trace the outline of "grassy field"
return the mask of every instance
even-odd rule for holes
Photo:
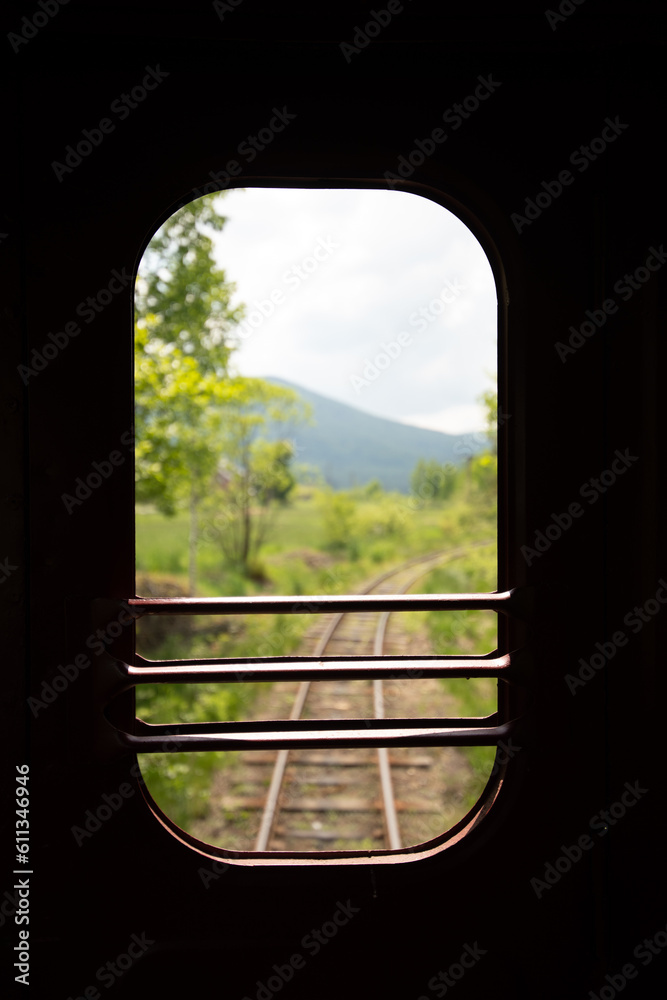
[[[218,547],[204,540],[197,550],[198,594],[202,596],[265,594],[304,595],[352,592],[375,576],[413,556],[492,539],[495,543],[475,550],[426,576],[416,589],[436,593],[496,590],[495,509],[487,493],[430,502],[371,489],[334,493],[302,488],[291,504],[276,509],[271,529],[250,579],[228,568]],[[242,617],[146,619],[137,625],[137,650],[153,659],[286,655],[294,652],[312,621],[310,614]],[[245,717],[261,688],[258,684],[141,686],[137,692],[137,714],[150,723],[224,721]],[[144,596],[187,594],[188,520],[184,513],[169,519],[146,509],[137,513],[137,591]],[[206,812],[212,772],[226,762],[225,754],[214,753],[141,755],[140,764],[151,792],[163,810],[184,828]],[[492,612],[424,612],[433,653],[485,653],[496,647],[496,615]],[[458,700],[461,715],[484,716],[495,709],[495,682],[472,679],[443,681]],[[480,787],[470,792],[473,802],[493,764],[494,748],[465,748]]]

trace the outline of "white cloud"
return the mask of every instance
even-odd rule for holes
[[[238,288],[233,302],[245,302],[255,321],[235,355],[237,370],[246,375],[279,377],[380,416],[451,432],[478,430],[485,423],[476,398],[491,384],[488,375],[496,369],[496,294],[490,266],[476,238],[454,215],[427,199],[397,191],[254,189],[229,192],[219,205],[229,222],[216,238],[217,260]],[[403,331],[412,334],[412,340],[380,375],[358,393],[351,377]],[[438,299],[447,282],[466,286],[420,329],[414,314]],[[284,293],[282,302],[269,311],[266,301],[275,290]],[[313,268],[313,252],[318,248],[319,260]],[[328,254],[321,248],[337,244]]]
[[[485,431],[486,423],[484,410],[480,407],[472,404],[463,404],[458,406],[452,406],[437,412],[410,414],[401,418],[400,422],[416,426],[440,431],[451,434],[460,434]]]

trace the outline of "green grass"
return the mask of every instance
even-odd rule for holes
[[[461,503],[445,506],[442,502],[419,506],[423,502],[398,494],[367,497],[361,491],[349,493],[354,512],[342,546],[327,533],[325,513],[326,499],[312,491],[310,496],[300,496],[292,503],[275,511],[271,521],[272,526],[259,558],[267,572],[271,589],[285,582],[280,577],[280,568],[290,564],[301,572],[307,570],[307,554],[315,552],[330,556],[330,563],[345,568],[344,577],[361,579],[364,573],[382,563],[395,563],[409,557],[477,538],[480,530],[493,533],[488,516],[470,511],[468,504]],[[180,576],[185,587],[188,562],[188,515],[181,511],[171,518],[143,510],[137,514],[137,572]],[[251,592],[250,584],[227,567],[220,550],[215,544],[202,539],[198,547],[198,589],[202,596]],[[303,583],[317,582],[317,576],[310,578],[306,572]],[[206,538],[205,523],[200,526],[200,533]]]
[[[138,512],[136,518],[136,566],[138,572],[157,574],[187,574],[188,530],[188,514],[180,513],[170,519],[158,513]]]
[[[433,650],[437,655],[476,655],[494,651],[497,646],[497,616],[495,612],[473,611],[440,611],[428,613],[427,624]],[[466,557],[434,571],[426,581],[425,590],[432,593],[489,592],[497,588],[496,549],[494,545],[471,550]],[[497,711],[497,680],[481,678],[455,678],[440,681],[458,701],[460,717],[483,717]],[[466,801],[466,807],[472,807],[485,784],[492,769],[496,751],[494,747],[473,747],[462,748],[473,771],[474,779]]]
[[[450,500],[425,503],[405,496],[361,489],[338,495],[310,489],[301,491],[291,504],[275,510],[271,531],[257,561],[255,579],[248,579],[226,565],[219,547],[203,539],[198,548],[198,593],[202,596],[225,596],[263,593],[293,595],[346,593],[358,589],[362,583],[413,556],[495,538],[495,509],[483,496],[463,497],[455,494]],[[145,657],[157,659],[289,655],[295,651],[312,620],[311,614],[189,618],[183,617],[145,619],[137,627],[137,648]],[[137,712],[147,723],[230,721],[248,714],[261,685],[141,686],[137,693]],[[224,753],[141,755],[140,765],[156,803],[182,827],[205,814],[214,771],[228,760]],[[183,512],[170,519],[144,509],[137,513],[137,573],[144,585],[149,581],[153,593],[187,593],[188,517]],[[438,612],[427,614],[427,630],[434,653],[485,653],[496,647],[496,615],[492,612]],[[426,576],[416,589],[432,593],[489,591],[496,590],[495,545],[475,549]],[[460,716],[480,716],[496,710],[495,681],[457,679],[443,682],[458,700]],[[468,806],[475,801],[492,768],[495,748],[464,748],[475,777]]]

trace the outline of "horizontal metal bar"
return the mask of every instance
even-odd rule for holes
[[[491,728],[498,724],[498,713],[486,717],[452,718],[433,717],[429,718],[387,718],[379,720],[373,717],[345,719],[310,719],[290,718],[278,720],[238,720],[225,722],[217,721],[198,723],[149,724],[139,718],[135,719],[134,736],[151,736],[157,733],[164,737],[174,737],[209,734],[222,735],[240,733],[253,734],[268,733],[297,734],[310,731],[365,731],[372,727],[387,732],[403,728],[412,729],[426,728],[440,730],[444,728]]]
[[[257,730],[251,729],[230,731],[221,725],[217,731],[201,732],[208,726],[201,726],[199,732],[173,733],[173,726],[150,726],[151,735],[135,735],[115,729],[123,746],[136,753],[187,752],[214,750],[244,750],[342,748],[364,747],[467,746],[493,745],[512,736],[513,722],[491,727],[480,727],[477,719],[458,720],[427,720],[431,722],[439,721],[441,725],[424,725],[425,720],[373,720],[373,725],[354,729],[326,720],[320,724],[331,728],[321,728],[311,719],[302,727],[293,722],[285,729],[272,722],[273,729]]]
[[[261,614],[279,613],[298,614],[319,614],[364,611],[471,610],[488,610],[509,612],[513,610],[515,590],[500,593],[478,594],[471,593],[450,595],[426,594],[382,595],[322,595],[291,597],[287,596],[262,596],[240,597],[155,599],[134,598],[124,603],[140,616],[149,615],[176,615]]]
[[[142,684],[182,684],[277,681],[384,679],[415,679],[433,677],[499,677],[510,672],[512,666],[511,653],[496,658],[454,657],[394,658],[304,658],[300,659],[277,657],[250,662],[228,661],[205,662],[199,661],[160,661],[151,666],[149,660],[133,666],[118,662],[118,668],[126,681],[124,688]]]

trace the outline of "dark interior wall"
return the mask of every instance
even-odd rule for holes
[[[634,949],[667,925],[662,858],[661,651],[665,612],[633,613],[655,596],[667,571],[660,499],[662,373],[664,369],[664,226],[660,136],[664,53],[655,4],[561,4],[567,15],[478,4],[462,9],[406,2],[360,51],[341,50],[373,16],[363,4],[339,4],[303,12],[248,0],[234,4],[78,3],[72,0],[32,32],[21,20],[44,8],[19,3],[3,9],[6,129],[0,249],[3,287],[2,390],[4,469],[0,603],[7,628],[7,764],[30,762],[33,794],[31,930],[33,996],[77,997],[89,986],[107,991],[95,974],[137,935],[154,942],[129,971],[109,984],[118,996],[177,995],[212,982],[222,997],[250,996],[297,951],[306,962],[283,987],[285,997],[444,996],[432,978],[458,961],[466,945],[485,952],[456,985],[456,996],[552,997],[596,995],[629,962],[637,969],[627,995],[655,997],[667,957],[657,954],[645,964]],[[127,436],[132,424],[132,275],[147,241],[162,220],[235,160],[243,169],[234,184],[377,184],[442,123],[443,113],[475,91],[481,77],[494,90],[406,180],[406,186],[453,207],[478,234],[491,258],[501,294],[504,486],[502,586],[529,588],[530,626],[510,625],[509,645],[529,644],[529,705],[516,740],[522,747],[487,818],[458,843],[417,862],[326,867],[229,866],[205,887],[200,872],[214,863],[157,824],[131,775],[132,757],[100,739],[101,658],[96,658],[36,717],[26,700],[89,648],[96,598],[122,599],[134,594],[132,463]],[[627,783],[647,790],[540,899],[532,883],[625,792]],[[127,779],[137,791],[110,824],[79,847],[71,826]],[[61,494],[116,450],[124,460],[87,502],[68,513]],[[349,900],[358,911],[327,946],[311,956],[301,941]],[[252,160],[239,147],[274,117],[276,108],[296,117]],[[539,556],[521,552],[577,500],[583,511]],[[609,300],[618,308],[570,354],[556,350]],[[629,457],[613,486],[580,490],[615,463],[617,450]],[[113,299],[88,322],[78,306],[113,282]],[[581,688],[566,684],[594,654],[614,650]],[[156,88],[125,115],[116,102],[146,78]],[[13,819],[3,840],[3,887],[12,893]],[[0,974],[12,984],[10,953],[18,930],[4,910],[9,937]],[[58,168],[86,130],[93,136],[89,153]],[[592,156],[575,152],[605,134]]]

